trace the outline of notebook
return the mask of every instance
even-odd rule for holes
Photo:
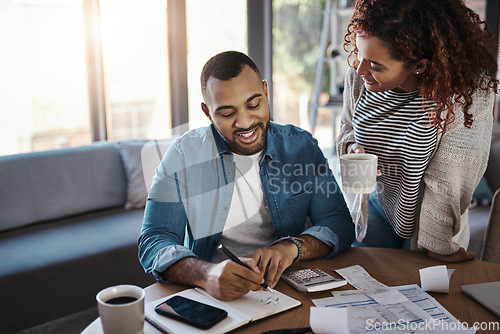
[[[236,300],[228,302],[221,301],[211,297],[205,290],[198,288],[193,288],[150,302],[145,305],[145,315],[157,326],[167,332],[174,333],[225,333],[242,326],[250,322],[264,318],[284,311],[301,305],[301,302],[286,295],[276,290],[273,293],[267,290],[261,291],[252,291]],[[179,295],[188,298],[226,310],[228,314],[227,318],[207,330],[202,330],[158,314],[153,309],[159,304],[175,295]]]
[[[462,286],[462,291],[466,293],[498,316],[500,316],[500,281],[494,281],[496,282],[481,283],[477,284],[465,285]]]

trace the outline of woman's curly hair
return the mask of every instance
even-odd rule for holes
[[[444,133],[446,126],[455,121],[454,103],[463,105],[464,125],[470,129],[474,118],[469,112],[472,102],[472,96],[477,89],[486,90],[492,89],[497,92],[498,82],[496,78],[497,66],[497,47],[493,34],[475,12],[466,7],[462,0],[356,0],[354,13],[349,23],[345,37],[344,49],[349,52],[349,60],[357,54],[356,35],[362,33],[379,38],[388,48],[393,58],[404,62],[407,67],[416,64],[419,60],[426,59],[430,60],[425,70],[420,76],[420,91],[425,101],[437,103],[435,109],[429,111],[432,125]]]

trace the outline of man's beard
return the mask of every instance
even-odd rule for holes
[[[252,155],[257,153],[263,150],[266,145],[267,141],[267,133],[269,126],[270,120],[265,125],[261,122],[257,123],[246,129],[240,129],[233,131],[231,139],[224,137],[229,147],[234,153],[242,155]],[[249,145],[242,144],[238,139],[238,133],[248,132],[259,127],[261,133],[256,141]]]

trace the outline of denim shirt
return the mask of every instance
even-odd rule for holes
[[[207,261],[211,260],[221,237],[231,204],[235,180],[235,165],[231,151],[214,126],[210,126],[189,131],[172,144],[157,169],[146,205],[142,230],[139,239],[139,259],[146,271],[152,274],[161,282],[166,282],[161,275],[170,265],[185,257],[196,256]],[[296,236],[303,234],[311,235],[331,247],[330,257],[349,248],[354,238],[354,226],[340,189],[316,140],[307,132],[291,125],[282,126],[271,122],[268,131],[267,142],[260,164],[260,177],[265,200],[277,237]]]

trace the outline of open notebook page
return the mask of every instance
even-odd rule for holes
[[[251,291],[245,295],[233,301],[225,302],[217,300],[223,307],[225,309],[230,308],[241,314],[242,317],[247,317],[251,322],[289,309],[301,305],[300,301],[292,298],[274,289],[274,293],[266,290],[262,290],[260,291]],[[197,287],[196,290],[212,299],[213,297],[209,296],[207,292]]]

